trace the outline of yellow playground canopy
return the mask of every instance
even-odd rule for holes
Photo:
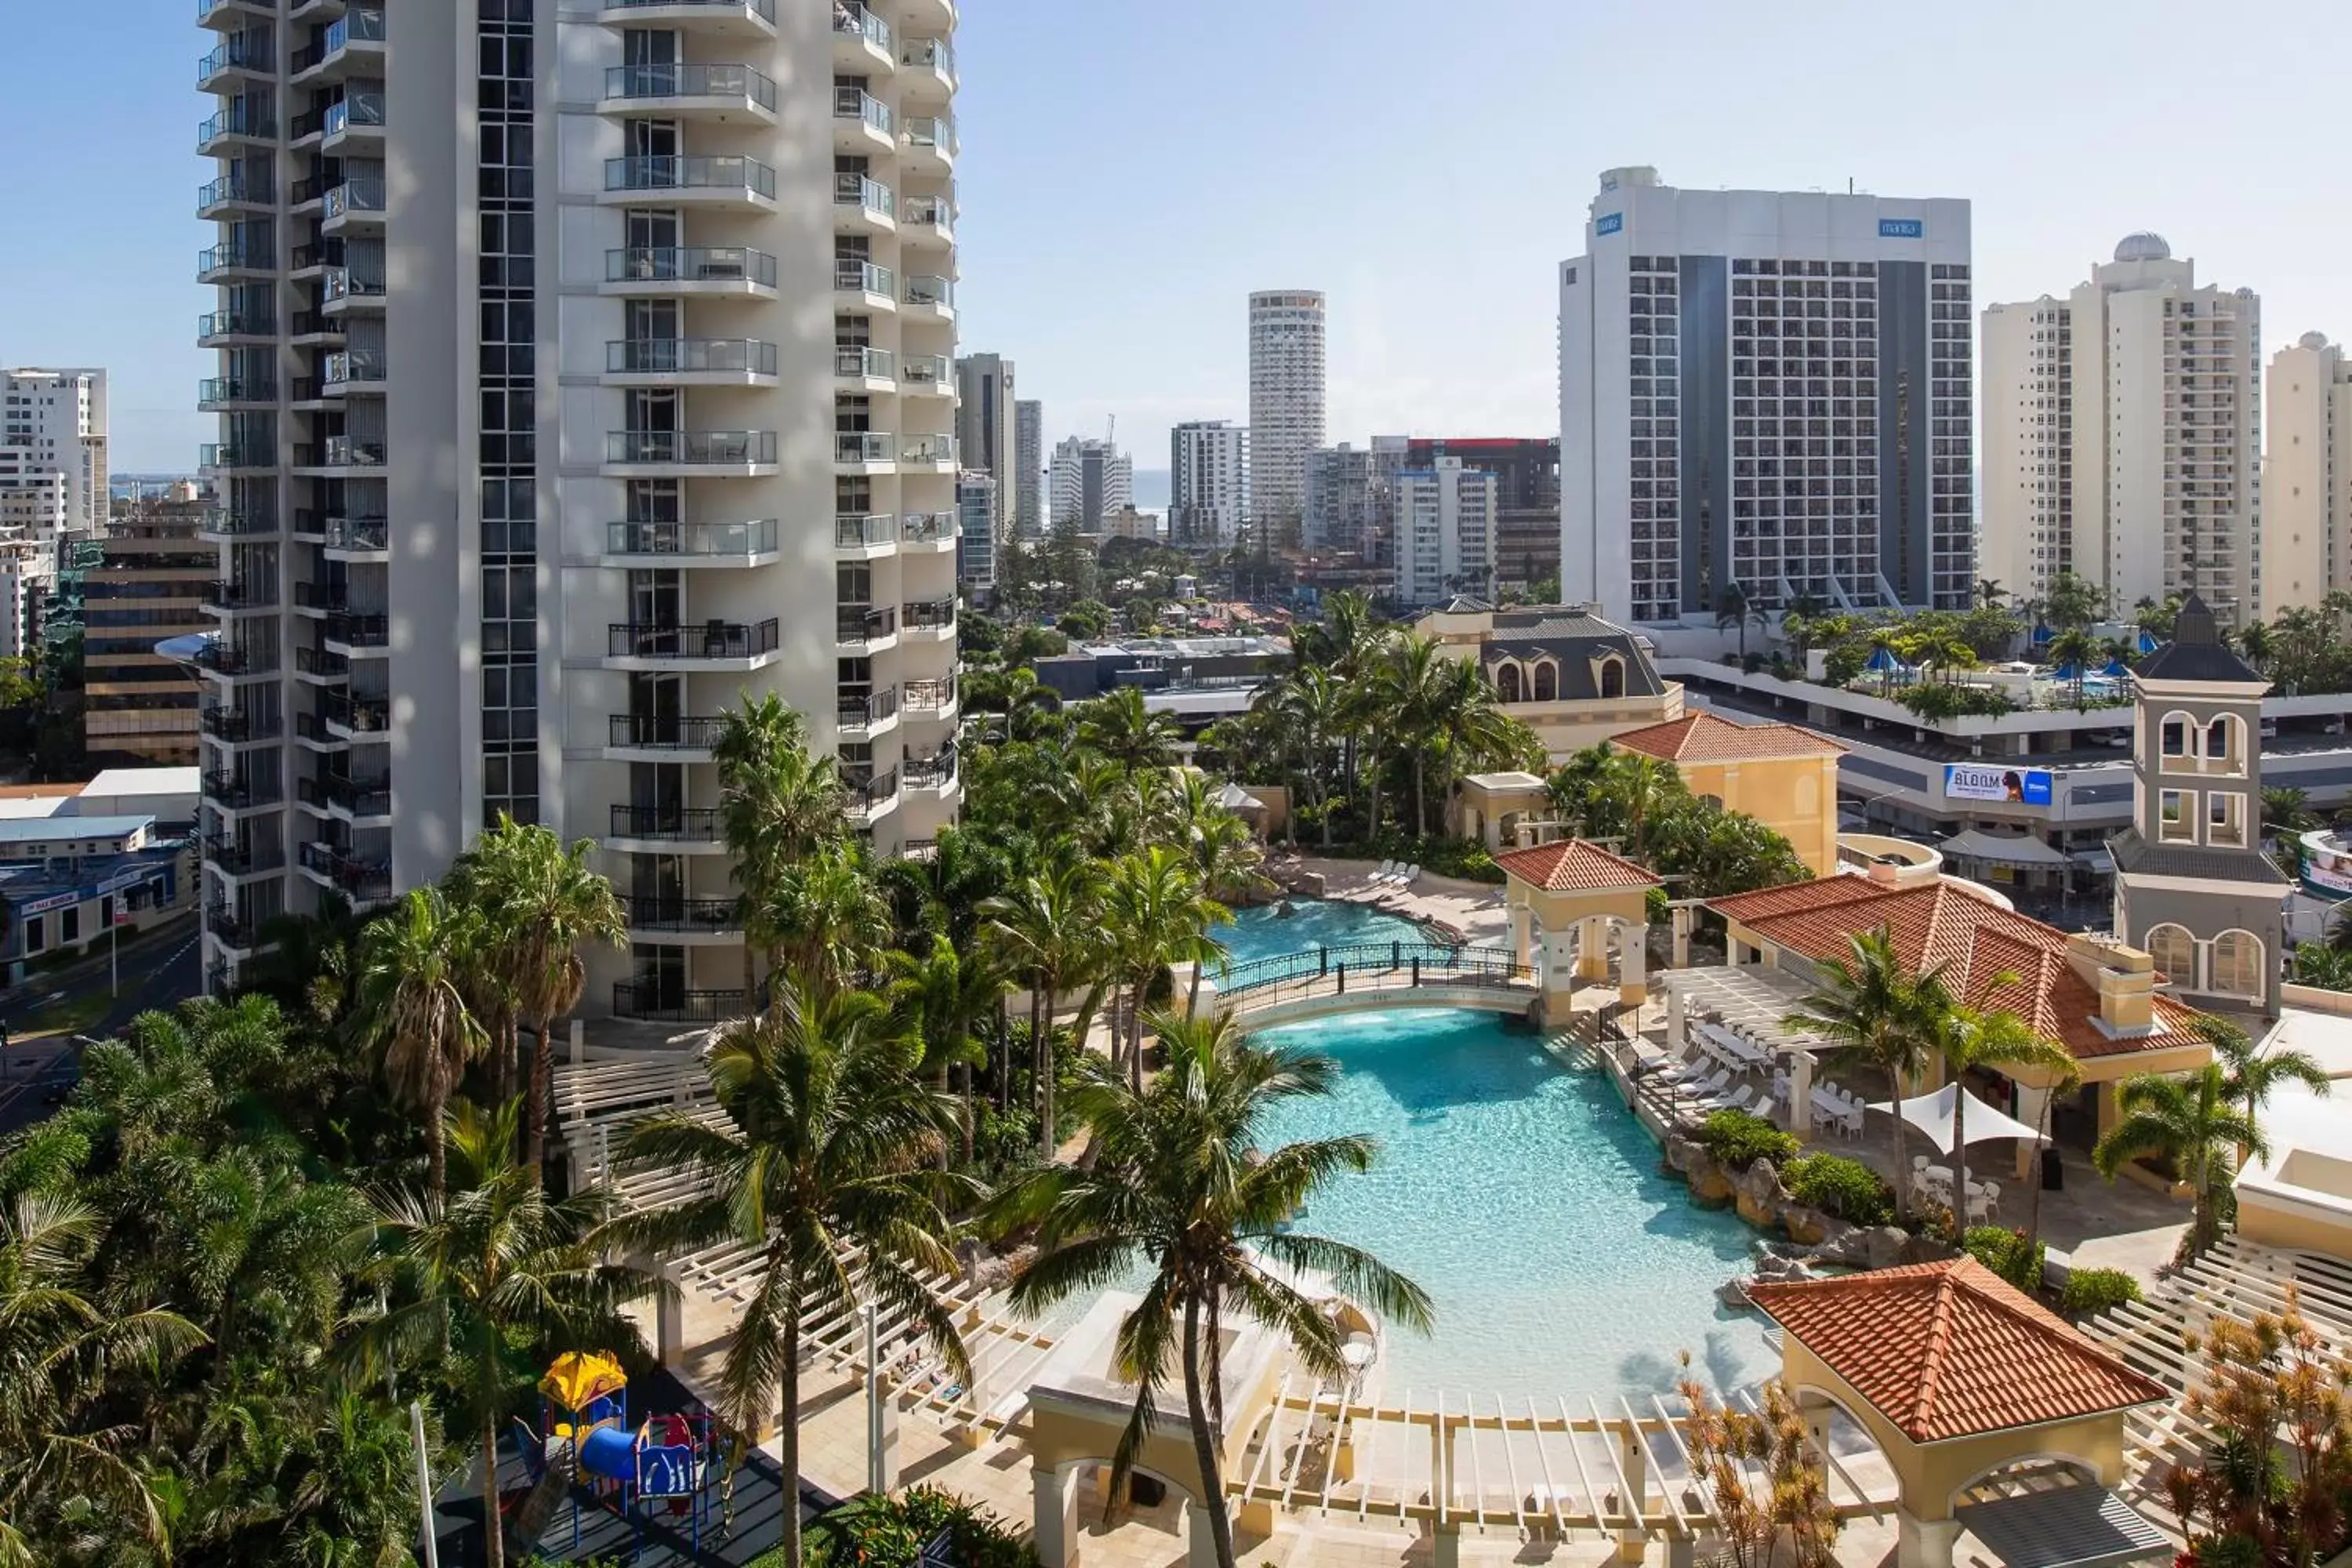
[[[572,1352],[556,1357],[539,1384],[540,1391],[562,1408],[574,1413],[583,1410],[591,1402],[625,1388],[628,1380],[617,1361],[609,1352]]]

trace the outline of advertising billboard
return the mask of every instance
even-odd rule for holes
[[[2047,770],[1971,763],[1968,764],[1947,764],[1945,771],[1945,795],[1950,799],[2011,803],[2047,807],[2053,801],[2053,773]]]

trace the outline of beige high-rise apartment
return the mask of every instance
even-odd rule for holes
[[[2176,594],[2199,593],[2224,624],[2243,624],[2263,614],[2264,566],[2257,548],[2261,518],[2260,300],[2252,291],[2197,284],[2192,261],[2176,258],[2159,235],[2128,235],[2070,296],[1990,306],[1984,313],[1985,497],[1978,572],[2011,593],[2039,599],[2063,569],[2105,588],[2116,613]]]
[[[2315,608],[2325,595],[2352,587],[2352,363],[2341,347],[2315,331],[2273,355],[2268,369],[2263,521],[2263,616],[2268,619],[2289,608]]]
[[[110,496],[108,375],[105,370],[88,368],[47,369],[0,369],[0,504],[47,544],[61,531],[94,538],[107,528]]]
[[[1326,409],[1326,300],[1318,290],[1276,290],[1250,294],[1248,313],[1250,380],[1249,492],[1254,523],[1278,542],[1296,542],[1302,522],[1308,455],[1324,445]]]
[[[710,748],[738,699],[775,691],[804,716],[812,746],[842,761],[855,827],[885,854],[918,853],[955,814],[956,293],[954,0],[458,0],[442,4],[208,0],[200,86],[221,100],[197,146],[219,163],[198,209],[220,228],[198,271],[220,294],[198,330],[221,363],[201,395],[222,426],[203,464],[220,498],[207,526],[235,595],[200,660],[219,721],[205,730],[207,966],[221,978],[251,955],[263,921],[339,895],[366,904],[431,879],[499,812],[594,838],[629,919],[626,952],[592,956],[588,1006],[655,1020],[704,1020],[740,1007],[743,963]]]

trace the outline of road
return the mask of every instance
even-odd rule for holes
[[[87,1031],[88,1038],[105,1039],[118,1033],[142,1011],[165,1008],[197,994],[201,987],[201,952],[196,930],[192,923],[183,938],[154,942],[121,962],[120,994],[99,1021]],[[76,1046],[71,1038],[53,1036],[29,1041],[12,1039],[0,1067],[0,1136],[47,1116],[74,1076]],[[19,1017],[68,996],[107,986],[107,972],[101,964],[91,973],[78,975],[64,989],[43,991],[27,985],[8,1008],[5,1018],[14,1028]]]

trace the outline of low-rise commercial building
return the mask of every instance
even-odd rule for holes
[[[1661,675],[1648,640],[1606,620],[1589,606],[1537,606],[1502,610],[1467,597],[1455,599],[1415,620],[1414,632],[1435,639],[1444,655],[1475,662],[1492,684],[1504,711],[1536,731],[1553,762],[1621,733],[1679,718],[1684,712],[1684,688]]]

